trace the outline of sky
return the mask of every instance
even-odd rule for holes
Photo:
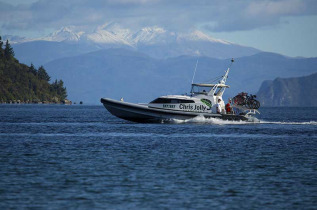
[[[46,35],[65,26],[73,26],[82,30],[91,31],[107,22],[116,22],[135,31],[143,27],[159,26],[175,32],[188,32],[192,30],[200,30],[218,39],[222,39],[242,45],[253,47],[265,51],[278,53],[288,56],[317,57],[317,0],[311,0],[66,0],[0,0],[0,35],[16,35],[32,38]]]

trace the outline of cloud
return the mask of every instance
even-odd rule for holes
[[[265,0],[263,1],[257,2],[253,2],[249,4],[245,11],[249,15],[253,17],[263,16],[266,15],[270,16],[289,15],[296,15],[300,14],[305,11],[306,7],[305,2],[300,0],[292,0],[272,1]]]
[[[110,0],[107,2],[115,4],[142,4],[156,2],[159,0]]]
[[[317,15],[317,1],[307,0],[256,0],[254,1],[246,1],[243,3],[240,1],[237,5],[236,3],[234,7],[236,11],[233,10],[233,8],[227,8],[226,13],[230,13],[233,15],[225,15],[221,14],[221,18],[217,18],[217,22],[209,24],[208,22],[203,25],[206,29],[212,31],[220,32],[233,31],[237,31],[250,30],[263,27],[272,26],[277,26],[281,21],[283,17],[297,16],[306,15]]]
[[[49,0],[40,0],[34,3],[14,6],[0,2],[0,22],[2,30],[43,30],[48,28],[57,29],[63,26],[73,25],[77,26],[86,27],[92,30],[99,25],[109,21],[118,23],[131,28],[137,28],[156,25],[172,30],[186,30],[202,26],[208,30],[217,32],[222,31],[234,31],[249,30],[261,27],[280,24],[281,18],[287,16],[312,15],[317,15],[317,1],[311,0],[194,0],[93,0],[57,0],[53,1]]]

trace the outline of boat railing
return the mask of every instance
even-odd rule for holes
[[[249,109],[246,113],[246,115],[251,115],[260,114],[260,112],[258,110],[254,109]]]
[[[251,115],[260,114],[260,112],[256,109],[250,109],[244,106],[237,105],[233,104],[232,107],[237,109],[240,110],[246,114],[244,115]]]

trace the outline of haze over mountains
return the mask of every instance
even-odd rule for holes
[[[137,102],[147,102],[160,95],[180,93],[189,93],[191,80],[197,59],[199,60],[195,82],[205,82],[212,78],[222,75],[229,65],[232,57],[236,59],[229,76],[228,83],[231,87],[225,93],[225,98],[233,96],[242,91],[256,93],[264,80],[272,80],[278,77],[296,77],[308,75],[316,72],[317,58],[290,58],[278,54],[262,52],[256,49],[239,45],[222,40],[212,38],[200,31],[194,31],[187,33],[171,32],[159,27],[147,27],[135,32],[115,24],[109,24],[98,27],[94,32],[79,31],[71,27],[66,27],[45,37],[34,39],[28,39],[16,37],[12,37],[13,45],[16,56],[21,62],[28,64],[33,63],[37,66],[43,65],[53,79],[62,78],[67,88],[69,98],[74,101],[83,101],[87,103],[99,103],[100,97],[109,97],[117,99],[124,97],[126,101]]]
[[[256,54],[259,50],[249,47],[239,45],[222,40],[213,38],[200,31],[192,31],[188,33],[180,33],[168,31],[159,27],[149,27],[143,28],[135,32],[129,29],[123,28],[117,24],[107,24],[98,27],[92,32],[77,31],[72,27],[65,27],[45,37],[33,39],[29,39],[16,37],[11,37],[11,42],[13,43],[16,54],[21,60],[21,62],[32,62],[39,65],[61,57],[78,55],[82,53],[92,52],[98,49],[123,48],[141,52],[155,58],[162,58],[175,57],[183,55],[198,56],[205,56],[217,58],[224,58],[239,57]],[[44,46],[39,52],[39,46]]]
[[[119,99],[123,96],[126,101],[137,102],[147,102],[160,95],[189,93],[191,81],[197,58],[192,56],[182,56],[166,59],[158,59],[150,57],[142,53],[137,53],[127,49],[107,49],[81,55],[59,59],[45,64],[45,68],[53,78],[62,78],[68,89],[69,97],[76,101],[82,100],[94,103],[97,103],[100,97],[107,97]],[[224,98],[233,97],[238,93],[244,91],[255,94],[260,87],[263,80],[271,80],[283,75],[294,76],[308,75],[316,71],[312,67],[317,65],[317,58],[307,59],[300,59],[288,58],[277,54],[269,53],[260,53],[256,55],[238,58],[232,66],[227,82],[231,88],[227,89]],[[196,74],[195,82],[208,82],[223,74],[230,64],[230,59],[219,59],[207,57],[200,57]]]

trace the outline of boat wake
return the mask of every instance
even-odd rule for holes
[[[289,125],[317,125],[317,121],[300,122],[287,122],[283,121],[285,122],[277,121],[260,121],[261,124],[274,124]]]
[[[169,123],[173,123],[178,124],[189,123],[206,124],[224,125],[237,124],[254,124],[259,122],[255,122],[239,121],[234,121],[226,120],[215,118],[206,118],[202,116],[197,116],[197,117],[190,119],[186,120],[172,119],[166,122]]]
[[[225,125],[240,125],[251,124],[271,124],[290,125],[317,125],[317,121],[297,122],[292,122],[272,121],[265,121],[261,120],[258,122],[238,121],[234,121],[226,120],[215,118],[210,118],[208,119],[202,116],[197,116],[197,117],[190,119],[187,120],[171,119],[167,121],[161,122],[164,123],[169,123],[182,124],[189,123],[206,124]]]

